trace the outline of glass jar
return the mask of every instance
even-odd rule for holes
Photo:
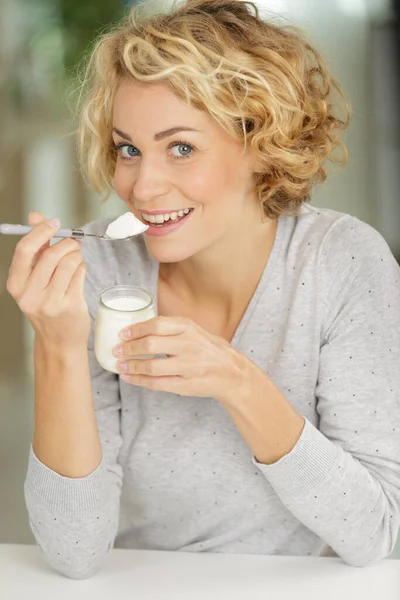
[[[113,355],[112,351],[115,346],[123,342],[120,336],[121,330],[133,324],[147,320],[156,316],[154,299],[147,291],[139,287],[127,285],[121,285],[108,288],[102,291],[99,296],[95,327],[95,338],[94,349],[97,360],[104,369],[117,374],[115,366],[118,359]],[[134,358],[147,358],[147,356],[137,356]]]

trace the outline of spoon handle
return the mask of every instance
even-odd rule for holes
[[[0,234],[7,235],[18,235],[23,236],[32,231],[33,227],[29,226],[22,225],[8,224],[0,224]],[[83,231],[79,230],[69,229],[59,229],[54,236],[56,238],[67,238],[82,239],[85,235]]]

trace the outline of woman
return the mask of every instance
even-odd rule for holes
[[[191,0],[171,13],[139,22],[134,17],[99,39],[88,67],[81,127],[81,156],[92,184],[99,190],[113,186],[130,211],[151,226],[144,237],[127,243],[61,241],[50,248],[46,246],[60,224],[32,213],[33,232],[18,243],[7,287],[34,327],[36,398],[34,434],[25,491],[32,530],[47,562],[70,578],[88,577],[98,569],[111,547],[220,552],[305,555],[338,554],[348,565],[363,566],[387,556],[394,547],[400,520],[400,341],[400,272],[384,239],[370,226],[349,215],[307,206],[312,186],[326,178],[324,163],[340,145],[338,134],[347,124],[346,103],[342,120],[335,115],[329,99],[332,91],[340,91],[314,50],[297,31],[262,22],[253,4],[234,0]],[[104,371],[94,357],[92,329],[99,292],[110,285],[131,283],[146,288],[157,300],[158,317],[121,332],[121,343],[116,349],[120,376]],[[103,232],[109,220],[88,225],[87,231]],[[168,358],[134,359],[141,354],[164,354]]]

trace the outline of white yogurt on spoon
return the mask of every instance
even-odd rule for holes
[[[150,227],[145,224],[134,216],[132,212],[127,212],[119,217],[108,225],[105,235],[112,239],[119,240],[143,233]]]

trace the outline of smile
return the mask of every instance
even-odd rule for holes
[[[141,213],[141,216],[144,221],[152,224],[161,226],[169,222],[177,222],[187,216],[193,209],[193,208],[180,209],[182,210],[167,213],[153,214]]]

